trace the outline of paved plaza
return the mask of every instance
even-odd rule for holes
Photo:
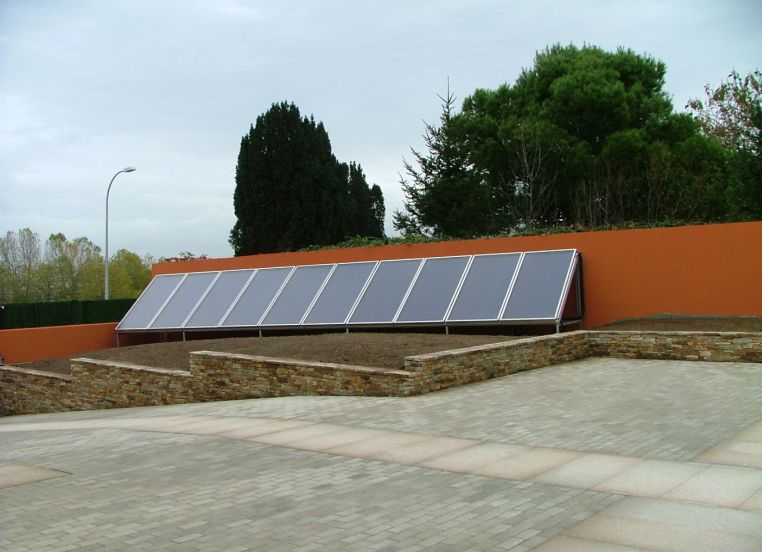
[[[762,364],[600,359],[592,358],[420,396],[407,398],[335,397],[295,397],[0,418],[0,550],[16,551],[112,550],[295,551],[341,550],[358,551],[638,551],[762,551]]]

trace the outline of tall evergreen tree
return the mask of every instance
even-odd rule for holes
[[[416,166],[406,161],[404,165],[408,178],[402,178],[401,183],[406,200],[404,211],[396,211],[394,215],[394,227],[405,235],[416,234],[432,234],[438,236],[465,237],[492,231],[491,197],[478,171],[473,170],[470,160],[470,154],[453,130],[451,123],[455,98],[448,90],[447,97],[440,97],[442,108],[439,126],[426,124],[423,139],[428,152],[412,151]]]
[[[384,226],[385,216],[385,204],[382,189],[376,184],[375,183],[370,189],[370,200],[371,216],[369,219],[369,226],[365,235],[372,236],[383,237],[385,234]]]
[[[323,124],[302,116],[295,105],[284,102],[272,106],[267,112],[259,116],[247,135],[242,138],[236,171],[234,206],[237,220],[231,232],[230,241],[236,255],[293,250],[310,245],[325,245],[337,243],[350,236],[359,233],[379,237],[384,234],[372,233],[365,221],[373,215],[369,189],[359,165],[339,163],[332,153],[329,139]]]

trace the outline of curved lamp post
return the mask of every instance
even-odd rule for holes
[[[105,261],[104,284],[104,299],[109,300],[109,258],[108,235],[108,201],[111,187],[118,174],[132,172],[137,169],[133,167],[126,167],[115,174],[112,178],[107,189],[106,202],[105,234]]]

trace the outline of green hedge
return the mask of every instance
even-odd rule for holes
[[[135,301],[135,299],[117,299],[115,300],[70,301],[50,302],[18,303],[7,304],[0,306],[0,329],[5,329],[82,324],[120,321]]]

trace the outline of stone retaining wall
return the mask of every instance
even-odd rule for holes
[[[72,391],[71,376],[50,373],[10,366],[0,366],[0,415],[15,414],[55,412],[81,409],[80,402]]]
[[[591,356],[586,336],[588,332],[579,331],[575,332],[542,336],[408,357],[405,360],[405,370],[417,375],[417,392],[423,393],[507,375],[519,372],[584,358]]]
[[[190,372],[147,367],[131,364],[81,358],[71,360],[71,375],[56,374],[10,366],[0,366],[0,413],[4,415],[53,412],[76,410],[86,410],[196,402]]]
[[[414,375],[406,371],[339,364],[282,359],[248,355],[202,351],[191,353],[190,365],[197,399],[203,401],[301,395],[397,396],[404,396],[414,393]]]
[[[79,358],[71,361],[72,390],[79,398],[85,410],[195,402],[194,382],[190,372],[148,367],[125,363]]]
[[[110,408],[296,395],[410,396],[592,356],[684,360],[762,362],[762,333],[680,332],[598,332],[578,331],[408,357],[403,370],[397,370],[203,351],[190,354],[190,371],[170,370],[88,359],[73,359],[70,377],[9,366],[0,367],[0,414],[15,414]]]
[[[762,362],[762,333],[702,332],[606,331],[587,332],[592,356],[607,356],[621,358],[717,361]]]

